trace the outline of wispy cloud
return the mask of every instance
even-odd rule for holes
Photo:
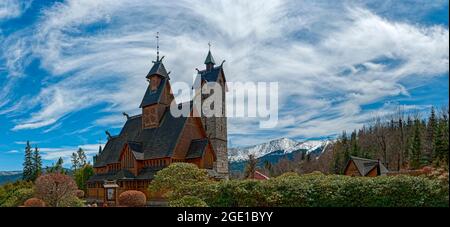
[[[15,154],[20,152],[17,150],[8,150],[10,151],[6,151],[6,153],[11,154]]]
[[[32,0],[2,0],[0,3],[0,23],[2,19],[6,19],[18,17],[22,15],[22,13],[28,9],[32,2]]]
[[[98,153],[100,145],[104,148],[104,144],[83,144],[85,145],[75,146],[51,147],[47,147],[39,148],[43,160],[51,161],[55,161],[61,157],[66,165],[71,162],[70,158],[72,154],[72,153],[76,152],[79,148],[83,149],[89,161],[93,162],[92,161],[92,157],[96,154]]]
[[[448,45],[449,37],[448,28],[441,26],[431,26],[405,21],[396,21],[388,15],[381,17],[383,4],[369,10],[370,3],[363,1],[293,1],[285,0],[263,1],[178,1],[174,2],[134,0],[126,1],[111,1],[68,0],[44,10],[41,19],[27,32],[18,32],[9,37],[3,58],[11,63],[4,66],[12,74],[19,75],[32,57],[40,60],[42,67],[51,74],[42,79],[43,85],[36,96],[32,98],[26,108],[35,108],[30,113],[19,116],[13,130],[25,130],[52,126],[71,113],[102,104],[102,117],[92,120],[94,125],[115,127],[121,125],[124,120],[120,113],[124,111],[133,114],[139,113],[138,107],[146,86],[144,78],[154,57],[154,35],[158,30],[161,34],[161,51],[166,57],[166,67],[172,71],[172,81],[191,82],[195,67],[201,67],[209,40],[213,43],[213,53],[218,62],[226,58],[225,71],[228,81],[278,81],[280,85],[280,122],[277,128],[270,130],[258,130],[258,119],[230,119],[229,134],[238,145],[249,143],[237,135],[244,133],[251,135],[254,141],[288,135],[292,137],[312,137],[330,135],[358,127],[365,121],[380,113],[381,109],[363,109],[364,105],[385,101],[393,97],[410,95],[409,89],[433,77],[448,73],[449,62]],[[0,112],[4,112],[16,106],[6,105]],[[397,7],[412,7],[403,5]]]

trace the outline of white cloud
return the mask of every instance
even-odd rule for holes
[[[28,9],[32,2],[32,0],[2,0],[0,3],[0,22],[4,19],[15,18],[20,16]]]
[[[71,157],[72,153],[76,152],[79,148],[83,149],[87,157],[88,161],[92,162],[92,157],[96,154],[98,153],[100,145],[104,148],[104,144],[83,144],[85,145],[75,146],[68,146],[53,148],[55,147],[47,147],[39,148],[43,160],[47,160],[54,161],[58,160],[61,156],[63,159],[65,166],[69,166],[69,164],[71,161]]]
[[[140,113],[138,107],[146,88],[145,76],[155,55],[154,35],[158,30],[161,34],[161,53],[166,56],[165,67],[172,71],[172,82],[179,81],[190,82],[195,68],[202,66],[209,40],[214,44],[212,50],[217,62],[226,59],[225,70],[228,81],[280,81],[280,121],[278,127],[270,131],[257,129],[258,119],[230,119],[229,132],[231,136],[242,133],[249,133],[256,140],[288,135],[294,137],[311,137],[338,133],[345,129],[353,129],[378,112],[374,110],[363,110],[362,106],[385,100],[397,96],[410,96],[408,89],[438,74],[448,73],[448,29],[440,26],[429,27],[383,18],[359,4],[346,2],[336,3],[279,0],[273,1],[209,1],[205,2],[179,1],[175,2],[134,0],[128,1],[105,1],[70,0],[45,10],[42,18],[33,29],[34,33],[32,37],[23,32],[9,38],[7,47],[15,49],[3,55],[11,63],[5,67],[9,72],[19,75],[23,65],[27,65],[29,55],[41,60],[43,68],[52,73],[44,82],[56,80],[56,83],[45,84],[26,108],[39,107],[28,116],[24,115],[16,123],[14,130],[37,128],[53,125],[68,114],[103,103],[109,104],[103,110],[105,116],[92,122],[98,125],[115,127],[123,123],[122,111],[132,114]]]

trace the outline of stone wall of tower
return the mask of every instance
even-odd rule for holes
[[[202,122],[205,128],[207,134],[210,140],[212,146],[216,154],[216,162],[214,165],[214,169],[221,175],[225,178],[228,178],[229,174],[228,162],[227,133],[227,127],[226,106],[226,101],[224,83],[223,76],[219,81],[223,87],[222,92],[222,100],[223,116],[202,117]],[[207,97],[204,96],[202,99]]]

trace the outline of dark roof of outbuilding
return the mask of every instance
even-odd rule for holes
[[[205,149],[208,143],[208,139],[204,138],[205,139],[192,140],[187,153],[186,158],[186,159],[199,158],[203,156]]]
[[[151,86],[148,86],[142,101],[140,105],[140,108],[158,103],[159,102],[165,86],[168,80],[168,78],[162,78],[160,83],[157,89],[154,91],[151,90]]]
[[[366,176],[371,170],[379,166],[380,170],[380,175],[383,175],[387,173],[388,171],[384,165],[378,160],[376,160],[361,158],[353,156],[349,157],[352,158],[349,160],[353,160],[354,163],[358,170],[362,176]]]

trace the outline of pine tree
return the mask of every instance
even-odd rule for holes
[[[264,163],[264,167],[268,172],[271,177],[273,173],[273,167],[271,163],[267,160],[266,159]]]
[[[410,162],[411,167],[415,169],[420,168],[422,162],[421,141],[420,122],[419,120],[416,120],[414,124],[414,132],[410,148],[411,158],[411,164]]]
[[[23,174],[22,176],[23,180],[28,181],[32,181],[33,179],[33,156],[31,147],[29,142],[28,140],[25,149],[25,156],[23,166]]]
[[[435,134],[436,134],[437,128],[436,116],[434,107],[432,107],[431,110],[430,116],[428,120],[428,122],[426,126],[426,134],[425,139],[426,139],[425,143],[424,152],[424,160],[427,164],[432,162],[433,159]]]
[[[71,159],[72,163],[72,170],[75,171],[79,168],[79,159],[77,153],[73,152],[75,153],[72,153]]]
[[[436,131],[436,134],[434,142],[434,152],[435,160],[437,163],[444,162],[448,165],[448,158],[449,150],[448,137],[444,131],[448,131],[448,126],[445,120],[441,120],[439,124]]]
[[[249,154],[248,159],[244,174],[245,176],[245,178],[254,178],[255,173],[257,164],[257,160],[254,155],[250,155]]]
[[[54,165],[50,167],[47,167],[47,172],[52,173],[59,173],[66,174],[66,172],[63,167],[63,159],[60,157]]]
[[[359,156],[359,150],[358,143],[357,139],[356,130],[352,132],[350,141],[351,145],[351,150],[350,154],[353,156]]]
[[[79,148],[77,152],[79,166],[80,168],[86,165],[87,163],[87,158],[83,149],[81,148]]]
[[[34,150],[33,157],[32,156],[33,168],[33,181],[37,179],[42,173],[42,160],[39,151],[38,147],[36,146]]]

